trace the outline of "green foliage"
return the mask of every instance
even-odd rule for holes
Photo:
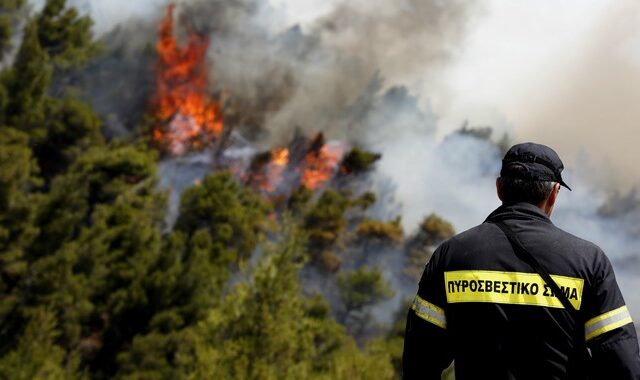
[[[385,347],[377,342],[373,342],[365,347],[364,352],[359,350],[352,341],[335,355],[335,360],[332,364],[330,374],[322,379],[343,379],[348,380],[355,379],[359,380],[376,379],[384,380],[394,378],[393,368],[389,365],[390,359]]]
[[[15,349],[0,359],[0,378],[16,380],[30,380],[34,379],[53,380],[78,379],[86,378],[77,369],[78,363],[76,359],[68,356],[63,348],[55,344],[57,334],[55,317],[51,312],[44,309],[39,309],[34,314],[24,333],[21,337]]]
[[[46,51],[42,48],[38,39],[38,24],[32,21],[25,26],[23,39],[12,68],[2,76],[2,81],[10,96],[6,107],[4,120],[8,124],[27,131],[45,119],[45,112],[43,102],[44,97],[51,80],[52,71]]]
[[[24,271],[25,264],[22,260],[23,250],[30,242],[36,232],[32,224],[35,212],[34,207],[39,198],[28,192],[39,183],[35,176],[39,170],[27,145],[28,138],[25,134],[10,128],[0,128],[0,264],[0,271],[2,278],[11,281]],[[7,288],[0,286],[0,290]]]
[[[371,192],[365,192],[360,196],[353,201],[352,205],[356,207],[360,207],[362,209],[366,209],[370,207],[375,203],[377,198],[376,197],[375,193]]]
[[[401,303],[394,316],[393,322],[388,332],[385,340],[381,344],[386,345],[386,350],[390,356],[391,363],[394,369],[395,374],[395,378],[400,379],[402,378],[402,358],[404,342],[404,337],[407,314],[411,303],[411,299],[405,299]]]
[[[385,222],[366,218],[357,225],[356,232],[357,238],[358,240],[367,244],[399,244],[403,239],[404,235],[400,219],[399,217],[391,221]]]
[[[80,17],[77,10],[72,7],[66,7],[66,0],[47,0],[46,4],[37,17],[36,21],[38,26],[38,38],[42,47],[57,66],[63,69],[82,64],[97,53],[98,47],[93,41],[91,30],[92,22],[89,16]]]
[[[300,186],[295,189],[289,198],[288,203],[288,210],[296,215],[300,215],[304,210],[312,198],[314,193],[305,186]]]
[[[449,238],[455,234],[455,230],[452,224],[436,214],[432,213],[423,219],[423,220],[419,227],[419,231],[416,237],[422,244],[429,245],[436,245]]]
[[[4,114],[1,120],[12,126],[28,132],[30,136],[30,145],[35,147],[34,152],[44,177],[47,181],[66,170],[82,151],[102,142],[99,119],[86,104],[70,98],[62,100],[49,96],[47,92],[51,83],[55,68],[66,68],[81,64],[93,54],[95,49],[90,30],[91,23],[89,17],[79,17],[75,8],[65,8],[65,0],[48,0],[43,9],[36,17],[28,21],[25,27],[24,36],[13,67],[1,76],[0,106]]]
[[[21,8],[25,5],[26,1],[27,0],[0,0],[0,9],[9,11],[16,10]]]
[[[32,310],[44,305],[52,309],[57,317],[60,334],[57,340],[68,350],[78,349],[84,363],[90,364],[96,373],[112,373],[116,353],[132,336],[146,328],[153,313],[162,306],[154,303],[149,293],[154,290],[153,273],[160,254],[164,196],[154,192],[154,169],[153,156],[130,147],[111,146],[91,148],[73,165],[68,173],[55,179],[46,200],[40,208],[35,222],[41,232],[29,251],[29,268],[18,288],[23,304],[20,316],[27,319]]]
[[[423,219],[416,234],[409,239],[406,244],[407,262],[404,273],[407,277],[413,281],[417,281],[423,270],[426,262],[427,262],[436,246],[445,240],[451,237],[455,234],[455,230],[452,224],[436,214],[432,213]]]
[[[340,274],[337,279],[337,283],[340,290],[340,298],[348,313],[352,311],[361,310],[365,307],[372,305],[383,299],[393,296],[393,291],[386,282],[378,269],[371,269],[364,266],[353,271]]]
[[[265,256],[254,272],[251,284],[240,284],[227,298],[221,309],[212,315],[214,319],[221,318],[221,311],[228,316],[214,333],[219,340],[223,334],[220,351],[223,356],[221,378],[248,379],[268,379],[305,378],[309,371],[310,359],[313,353],[313,336],[307,328],[297,275],[305,256],[304,249],[304,237],[289,224],[281,242],[274,247],[267,249]]]
[[[16,25],[19,11],[25,4],[25,0],[0,0],[0,61],[4,58],[12,46],[11,45],[14,29]]]
[[[66,170],[85,150],[102,144],[103,140],[100,130],[101,123],[96,115],[87,104],[71,98],[66,98],[61,101],[47,101],[47,120],[38,127],[33,134],[32,144],[34,145],[34,152],[38,158],[39,165],[46,179],[50,179]]]
[[[379,160],[382,157],[381,154],[369,152],[356,147],[344,156],[340,165],[341,169],[341,172],[345,174],[358,173],[370,170],[375,162]]]
[[[196,347],[189,378],[254,380],[285,379],[348,379],[391,378],[392,371],[387,355],[373,347],[364,352],[359,350],[352,339],[345,335],[343,327],[331,319],[328,306],[322,298],[316,295],[308,298],[303,297],[298,279],[298,272],[305,261],[305,237],[290,221],[285,221],[282,239],[276,244],[268,247],[249,281],[238,284],[219,308],[214,309],[205,323],[201,324],[200,342],[191,346]],[[208,348],[201,342],[210,342]]]
[[[309,236],[309,242],[311,246],[318,249],[322,249],[328,247],[337,242],[340,235],[344,230],[346,226],[345,212],[350,205],[350,200],[336,191],[329,188],[322,194],[318,200],[305,215],[304,220],[304,226]]]
[[[11,46],[12,28],[12,22],[11,18],[5,15],[0,15],[0,59],[2,59]]]
[[[28,250],[38,233],[38,229],[34,224],[38,208],[42,197],[31,192],[39,183],[36,177],[38,171],[37,166],[27,145],[28,136],[11,128],[0,128],[0,300],[0,353],[12,345],[16,340],[15,330],[20,323],[20,319],[16,312],[16,308],[20,306],[21,298],[18,285],[27,271],[29,262],[27,257]]]
[[[350,194],[338,192],[332,189],[326,189],[315,203],[310,206],[304,215],[304,227],[309,236],[310,246],[314,248],[326,248],[338,243],[340,237],[347,227],[347,221],[345,213],[351,208],[358,207],[365,209],[375,202],[375,194],[367,192],[357,198],[352,198]],[[296,198],[306,199],[306,194],[298,195],[294,194]],[[304,203],[309,202],[305,199]]]
[[[186,190],[182,197],[180,211],[175,228],[190,236],[200,229],[206,229],[212,237],[214,243],[219,244],[232,250],[239,259],[246,259],[257,245],[266,226],[266,217],[271,209],[260,196],[237,183],[230,173],[222,172],[205,177],[201,183]]]
[[[48,198],[40,208],[36,222],[40,230],[40,236],[32,251],[35,256],[48,252],[55,252],[62,244],[78,235],[80,227],[92,224],[92,211],[100,204],[110,204],[132,192],[150,193],[155,183],[155,166],[153,153],[141,151],[133,146],[122,146],[112,144],[104,147],[95,147],[88,150],[74,163],[67,174],[55,178],[52,182]],[[162,208],[158,208],[155,212],[162,213]]]
[[[334,251],[328,250],[324,250],[319,253],[315,255],[315,262],[324,270],[330,273],[334,273],[338,271],[341,266],[343,261]]]

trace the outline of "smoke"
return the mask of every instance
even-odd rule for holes
[[[640,173],[637,163],[640,158],[636,144],[640,139],[640,130],[637,114],[636,101],[640,96],[640,37],[640,3],[626,1],[612,4],[594,24],[588,35],[589,43],[567,52],[558,65],[556,71],[550,73],[546,83],[554,83],[553,89],[535,87],[536,94],[545,93],[530,104],[530,111],[522,122],[522,134],[536,138],[557,142],[559,147],[569,152],[576,152],[576,147],[585,146],[598,147],[598,158],[608,160],[617,172],[619,182],[627,185],[637,184]],[[535,126],[550,126],[540,128]]]
[[[486,15],[475,27],[464,48],[464,53],[450,68],[443,80],[446,90],[437,95],[436,110],[453,125],[466,118],[482,123],[505,127],[520,140],[533,140],[553,146],[570,165],[577,165],[582,151],[587,151],[594,161],[606,162],[608,189],[639,184],[640,170],[635,164],[640,158],[634,142],[640,139],[635,101],[640,94],[640,6],[636,1],[616,1],[600,0],[588,2],[570,1],[560,3],[551,1],[505,3],[489,0]],[[605,181],[592,172],[590,180]]]
[[[371,73],[379,69],[393,83],[406,84],[416,80],[417,75],[430,75],[435,67],[446,64],[457,52],[471,18],[477,13],[479,6],[473,3],[461,1],[421,1],[417,0],[391,1],[384,2],[374,7],[369,2],[360,0],[339,3],[333,12],[322,17],[313,29],[318,33],[326,44],[359,57],[363,66]]]
[[[444,4],[438,1],[419,1],[389,2],[375,7],[363,2],[338,3],[333,11],[306,25],[278,24],[285,19],[264,2],[244,0],[229,2],[186,2],[182,8],[184,17],[198,29],[210,32],[212,41],[212,77],[217,88],[230,89],[231,114],[244,113],[239,123],[256,130],[262,128],[268,131],[270,143],[282,142],[290,138],[298,127],[310,133],[322,130],[331,138],[343,138],[347,133],[347,126],[352,122],[346,113],[350,105],[360,98],[374,78],[382,72],[396,84],[401,83],[396,79],[424,77],[425,73],[435,72],[451,55],[457,39],[461,38],[469,15],[475,7],[459,3]]]

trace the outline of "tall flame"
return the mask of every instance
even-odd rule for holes
[[[173,11],[175,5],[168,5],[166,17],[160,22],[159,39],[156,45],[158,60],[156,79],[156,93],[153,101],[154,115],[158,121],[153,130],[153,137],[156,142],[170,153],[176,155],[183,154],[189,149],[199,149],[210,143],[222,132],[223,126],[219,103],[213,100],[207,93],[207,68],[205,56],[209,45],[209,39],[194,32],[189,33],[188,42],[185,47],[180,47],[173,33],[174,25]]]

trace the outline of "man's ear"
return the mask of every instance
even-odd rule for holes
[[[557,182],[555,183],[546,203],[547,203],[549,207],[553,207],[557,199],[561,185]]]
[[[504,202],[503,197],[502,186],[501,181],[499,176],[497,179],[496,177],[496,189],[498,197],[502,202]]]
[[[559,193],[560,184],[555,182],[553,188],[547,199],[543,202],[543,206],[541,207],[545,213],[548,217],[551,217],[557,197]]]

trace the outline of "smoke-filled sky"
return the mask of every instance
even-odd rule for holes
[[[636,105],[640,95],[640,3],[634,0],[556,1],[508,1],[492,0],[478,3],[474,12],[468,14],[465,36],[454,50],[455,55],[437,75],[417,72],[407,75],[410,87],[428,96],[436,113],[440,116],[439,133],[445,133],[459,127],[466,117],[473,124],[484,124],[507,129],[519,140],[534,140],[552,145],[571,163],[576,161],[580,153],[585,152],[596,160],[607,160],[615,174],[616,185],[638,184],[640,177],[640,150],[636,145],[640,138],[640,111]],[[330,12],[336,1],[298,1],[274,0],[276,4],[285,8],[292,22],[298,18],[309,21],[321,14]]]
[[[640,95],[640,3],[636,1],[599,1],[495,1],[490,3],[486,15],[472,27],[463,52],[447,72],[445,85],[451,93],[446,95],[440,105],[444,113],[455,115],[466,114],[475,122],[494,124],[501,118],[513,128],[518,138],[547,142],[575,161],[576,153],[583,151],[597,159],[607,159],[616,173],[616,179],[625,184],[637,184],[640,177],[640,152],[636,145],[640,138],[640,111],[636,105]]]

